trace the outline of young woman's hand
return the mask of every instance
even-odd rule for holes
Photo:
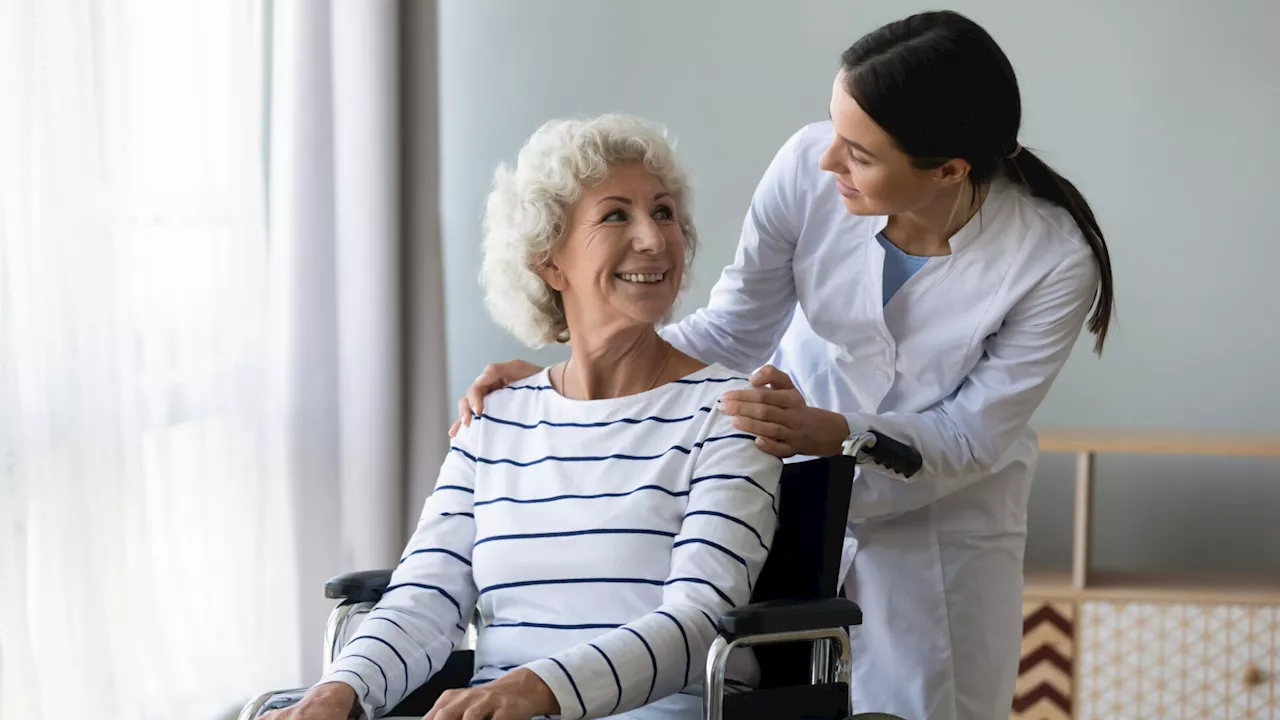
[[[297,704],[288,708],[272,711],[260,717],[259,720],[347,720],[356,705],[357,696],[353,688],[341,682],[330,682],[312,687]]]
[[[756,443],[762,450],[781,458],[802,455],[820,457],[840,454],[843,442],[851,432],[844,415],[808,405],[788,375],[774,367],[766,365],[751,377],[752,389],[726,392],[721,400],[721,411],[734,418],[734,427],[757,436]]]
[[[470,426],[473,413],[477,415],[483,411],[483,400],[486,395],[510,384],[530,377],[542,371],[542,368],[521,360],[513,360],[505,362],[488,365],[480,375],[474,380],[465,397],[458,401],[458,418],[450,428],[449,436],[454,437],[463,425]]]
[[[521,667],[492,682],[469,689],[447,691],[442,694],[424,720],[529,720],[535,716],[560,714],[559,704],[549,687],[532,671]]]

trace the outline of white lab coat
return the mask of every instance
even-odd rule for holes
[[[1028,422],[1077,341],[1099,281],[1092,252],[1068,212],[1003,179],[995,181],[981,211],[950,240],[952,255],[932,258],[882,305],[883,249],[875,239],[886,218],[852,216],[843,205],[832,175],[819,169],[818,160],[833,136],[829,121],[802,128],[778,152],[754,194],[733,265],[724,270],[707,307],[662,331],[665,337],[690,355],[747,372],[771,361],[791,376],[810,404],[845,414],[853,430],[873,427],[920,449],[925,467],[911,480],[863,467],[854,482],[842,569],[847,572],[846,591],[864,610],[865,624],[854,630],[853,709],[886,712],[912,720],[990,720],[1008,716],[1019,659],[1027,499],[1039,450]]]

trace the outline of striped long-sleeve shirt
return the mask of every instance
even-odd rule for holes
[[[381,716],[439,669],[463,636],[474,606],[481,612],[474,685],[524,666],[543,678],[559,702],[562,718],[611,717],[653,703],[671,704],[676,716],[697,717],[697,702],[672,702],[680,692],[699,694],[706,657],[721,612],[747,602],[774,535],[781,461],[761,451],[716,408],[720,394],[749,384],[718,365],[639,395],[591,401],[571,401],[552,389],[546,372],[488,396],[483,415],[457,435],[414,534],[384,595],[321,681],[344,681],[355,689],[368,717]],[[731,665],[728,677],[751,683],[750,665]]]

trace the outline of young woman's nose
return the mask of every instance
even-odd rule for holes
[[[841,141],[837,139],[833,139],[833,141],[824,152],[820,158],[819,167],[823,170],[839,174],[843,169],[843,164],[840,160],[840,147]]]

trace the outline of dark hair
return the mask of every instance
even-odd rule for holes
[[[954,158],[962,158],[971,166],[969,178],[975,189],[993,179],[1003,170],[1009,179],[1027,187],[1032,194],[1068,209],[1091,247],[1100,271],[1100,286],[1088,327],[1096,337],[1095,352],[1101,353],[1114,311],[1112,271],[1104,236],[1085,198],[1071,183],[1017,142],[1021,118],[1020,95],[1013,67],[992,37],[976,23],[953,11],[921,13],[884,26],[863,37],[841,55],[845,88],[859,105],[920,168],[935,168]]]

